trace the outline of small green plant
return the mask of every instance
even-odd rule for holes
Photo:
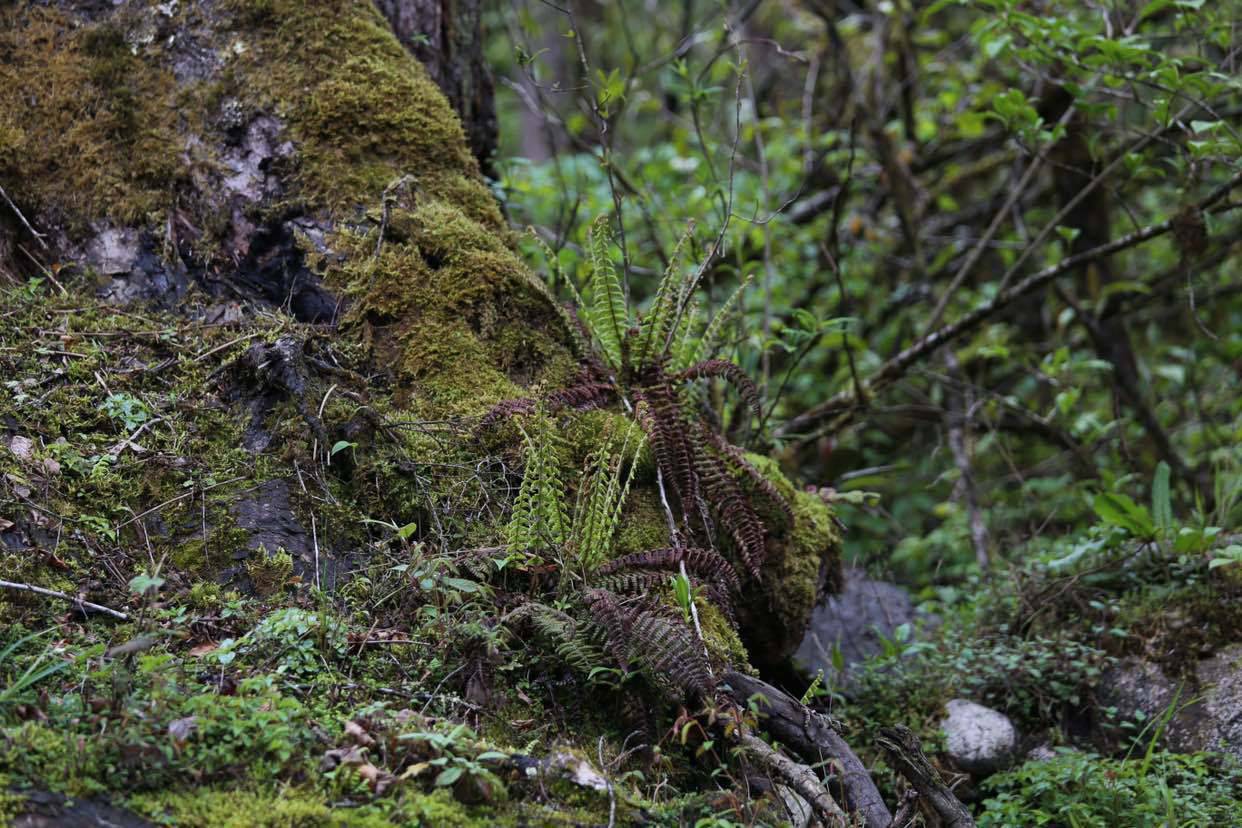
[[[344,656],[347,649],[346,626],[327,611],[313,611],[292,607],[274,611],[267,616],[246,635],[238,639],[226,639],[211,656],[221,666],[229,665],[241,655],[247,662],[275,669],[275,673],[299,676],[312,676],[319,672],[324,659],[336,660]]]
[[[269,597],[278,594],[288,586],[293,574],[293,560],[291,554],[281,547],[270,553],[262,545],[246,559],[245,568],[259,596]]]
[[[0,719],[4,718],[12,707],[33,702],[33,690],[40,683],[67,668],[72,663],[57,656],[57,648],[52,645],[46,646],[41,652],[22,667],[17,665],[17,655],[23,647],[34,642],[54,630],[27,634],[0,650]]]
[[[1176,826],[1184,828],[1239,824],[1242,819],[1242,801],[1237,794],[1242,777],[1214,765],[1216,761],[1204,754],[1157,753],[1145,760],[1116,760],[1067,749],[1048,761],[1030,761],[1016,769],[991,778],[985,785],[994,793],[984,803],[978,824],[983,828],[1049,824],[1101,828]]]
[[[126,430],[132,432],[151,419],[151,411],[145,403],[130,394],[122,393],[113,393],[108,396],[100,406],[100,410],[113,420],[123,425]]]

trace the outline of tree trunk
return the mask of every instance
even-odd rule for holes
[[[375,0],[398,38],[423,64],[444,93],[462,121],[471,149],[485,173],[491,174],[491,164],[497,145],[497,122],[493,97],[494,81],[484,58],[484,33],[482,27],[483,0]]]

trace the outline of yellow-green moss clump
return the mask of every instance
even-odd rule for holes
[[[9,2],[0,7],[0,181],[14,200],[29,205],[45,222],[66,222],[71,229],[80,229],[87,220],[105,217],[124,224],[160,221],[171,205],[184,169],[178,157],[186,148],[177,138],[178,122],[194,117],[194,109],[177,107],[179,95],[170,66],[151,64],[136,54],[133,43],[149,10],[121,10],[109,22],[79,27],[71,14],[42,5]]]
[[[372,3],[365,0],[325,0],[307,2],[235,2],[253,26],[237,32],[243,47],[236,63],[250,80],[243,90],[283,119],[297,148],[299,196],[309,206],[353,219],[359,206],[368,211],[366,222],[338,233],[331,243],[334,254],[318,261],[329,285],[353,300],[344,324],[371,347],[373,363],[391,371],[398,383],[398,402],[412,402],[424,415],[479,414],[500,400],[520,394],[518,383],[528,383],[550,366],[563,379],[572,371],[565,334],[547,291],[515,254],[506,224],[469,151],[457,116],[421,66],[401,47]]]
[[[813,493],[798,490],[782,473],[776,460],[760,455],[747,453],[747,459],[776,486],[792,507],[794,522],[770,541],[768,560],[764,566],[761,588],[751,593],[741,612],[742,622],[750,652],[765,664],[779,663],[796,649],[816,601],[822,591],[834,592],[840,588],[842,576],[841,540],[831,508]],[[785,520],[775,515],[765,517],[769,522]]]
[[[148,231],[167,254],[190,242],[207,267],[226,270],[251,241],[233,235],[239,217],[220,180],[237,133],[257,115],[274,116],[291,150],[279,152],[268,173],[280,184],[245,210],[244,222],[264,223],[302,214],[327,229],[327,253],[317,265],[331,288],[353,301],[343,329],[366,340],[373,364],[394,374],[398,400],[429,416],[475,414],[547,373],[563,380],[573,369],[564,328],[546,291],[513,251],[511,234],[478,169],[456,115],[423,67],[402,47],[370,0],[231,0],[217,7],[189,3],[172,7],[148,0],[86,18],[71,11],[7,3],[0,16],[0,184],[45,227],[61,229],[73,243],[84,243],[101,221]]]

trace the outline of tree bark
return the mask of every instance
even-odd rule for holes
[[[498,128],[494,100],[494,80],[484,57],[483,0],[374,0],[402,44],[418,58],[444,93],[462,121],[470,146],[484,173],[490,175],[493,157],[497,147]]]

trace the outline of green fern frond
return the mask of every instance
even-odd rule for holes
[[[548,435],[551,426],[536,418],[530,430],[520,427],[525,443],[525,469],[518,493],[514,500],[511,516],[505,530],[505,539],[509,549],[517,551],[562,546],[568,541],[570,524],[564,498],[564,484],[552,442]]]
[[[587,316],[592,332],[599,344],[604,357],[611,367],[618,370],[622,368],[622,342],[630,323],[623,287],[611,254],[612,239],[606,216],[601,216],[594,224],[589,233],[589,246],[592,269],[590,285],[591,301],[587,307]]]
[[[696,339],[687,337],[683,340],[683,345],[672,355],[671,368],[675,371],[681,371],[712,356],[720,348],[722,335],[726,326],[734,320],[740,308],[741,296],[754,277],[747,276],[714,315],[701,336]],[[697,307],[686,315],[697,318]]]
[[[619,450],[614,449],[614,441],[610,436],[603,440],[599,448],[589,456],[574,511],[572,542],[573,549],[587,572],[609,558],[623,507],[634,477],[637,458],[645,438],[640,434],[637,447],[630,448],[636,428],[632,422],[627,428]],[[626,457],[632,457],[628,474],[622,483],[621,468]]]
[[[579,623],[569,614],[538,602],[527,602],[505,616],[505,623],[512,628],[518,627],[524,622],[529,624],[537,640],[553,649],[559,659],[571,668],[586,677],[592,676],[606,661],[602,650],[586,637]]]
[[[691,220],[675,246],[647,315],[641,325],[640,344],[636,359],[637,365],[642,365],[662,354],[667,344],[669,329],[672,324],[676,310],[681,305],[687,286],[687,275],[681,272],[681,255],[694,231],[695,223]]]

